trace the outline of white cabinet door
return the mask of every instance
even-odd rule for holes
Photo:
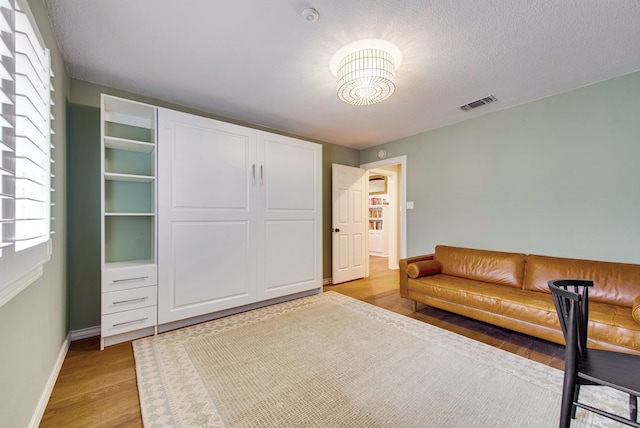
[[[235,125],[160,108],[158,115],[159,130],[158,139],[158,240],[159,289],[158,304],[158,320],[161,324],[192,317],[254,302],[256,298],[256,257],[255,234],[258,227],[256,209],[252,206],[258,186],[255,131]]]
[[[158,316],[160,325],[167,323],[322,287],[322,145],[316,144],[160,108],[158,118],[159,127],[158,142],[158,266]]]
[[[257,248],[261,253],[258,257],[258,299],[264,300],[315,289],[322,288],[322,184],[321,180],[322,158],[322,145],[264,132],[258,132],[258,156],[259,162],[258,173],[260,189],[259,197],[262,208],[261,227]]]

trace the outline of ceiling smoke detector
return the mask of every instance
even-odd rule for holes
[[[307,8],[303,10],[301,14],[305,21],[310,22],[314,22],[318,21],[319,17],[319,13],[316,9],[312,8]]]
[[[470,110],[484,105],[490,103],[497,101],[496,97],[492,95],[487,96],[487,97],[476,100],[464,105],[460,106],[459,108],[464,111],[468,111]]]

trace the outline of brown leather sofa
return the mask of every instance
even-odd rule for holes
[[[590,320],[588,336],[590,347],[640,354],[640,265],[563,258],[462,248],[438,245],[434,254],[413,257],[400,260],[400,296],[412,300],[414,312],[418,302],[564,345],[563,337],[547,282],[556,279],[586,279],[594,281],[594,286],[589,291],[589,305]]]

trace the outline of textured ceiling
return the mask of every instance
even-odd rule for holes
[[[164,0],[44,0],[70,77],[149,96],[295,135],[361,149],[640,70],[640,0],[372,0],[239,0],[229,1],[191,0],[179,2]],[[403,61],[397,72],[397,91],[388,101],[372,106],[349,106],[338,100],[335,92],[336,80],[329,67],[332,55],[347,43],[370,38],[382,38],[394,44],[402,51]],[[492,94],[500,101],[469,112],[459,111],[458,106]],[[321,18],[315,23],[305,22],[300,13],[308,6],[318,9]]]

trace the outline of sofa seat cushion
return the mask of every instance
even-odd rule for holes
[[[624,307],[596,302],[590,302],[589,309],[589,317],[590,321],[588,337],[597,342],[606,342],[627,348],[637,348],[640,344],[640,325],[635,322],[629,309]],[[551,297],[548,293],[526,291],[514,292],[503,293],[501,305],[501,315],[526,321],[560,330],[560,326],[557,313]]]
[[[467,279],[510,286],[516,288],[521,288],[524,280],[525,254],[471,249],[438,245],[435,249],[434,259],[442,265],[442,273],[445,274]]]
[[[514,288],[441,274],[422,277],[411,281],[410,289],[419,293],[431,296],[437,299],[465,306],[473,307],[496,314],[518,319],[535,324],[543,324],[552,328],[559,329],[559,325],[551,296],[543,293],[534,293]]]
[[[479,308],[489,312],[498,313],[500,306],[499,296],[501,291],[509,290],[512,288],[453,276],[441,274],[437,274],[410,280],[410,290],[441,300],[457,304]]]
[[[556,310],[552,298],[550,294],[519,290],[515,290],[502,295],[501,311],[501,315],[511,318],[520,319],[532,323],[555,329],[560,330],[560,326]]]
[[[605,342],[617,345],[626,348],[640,349],[640,325],[633,318],[631,310],[629,308],[597,302],[590,302],[589,307],[589,316],[590,322],[588,336],[591,339]]]

